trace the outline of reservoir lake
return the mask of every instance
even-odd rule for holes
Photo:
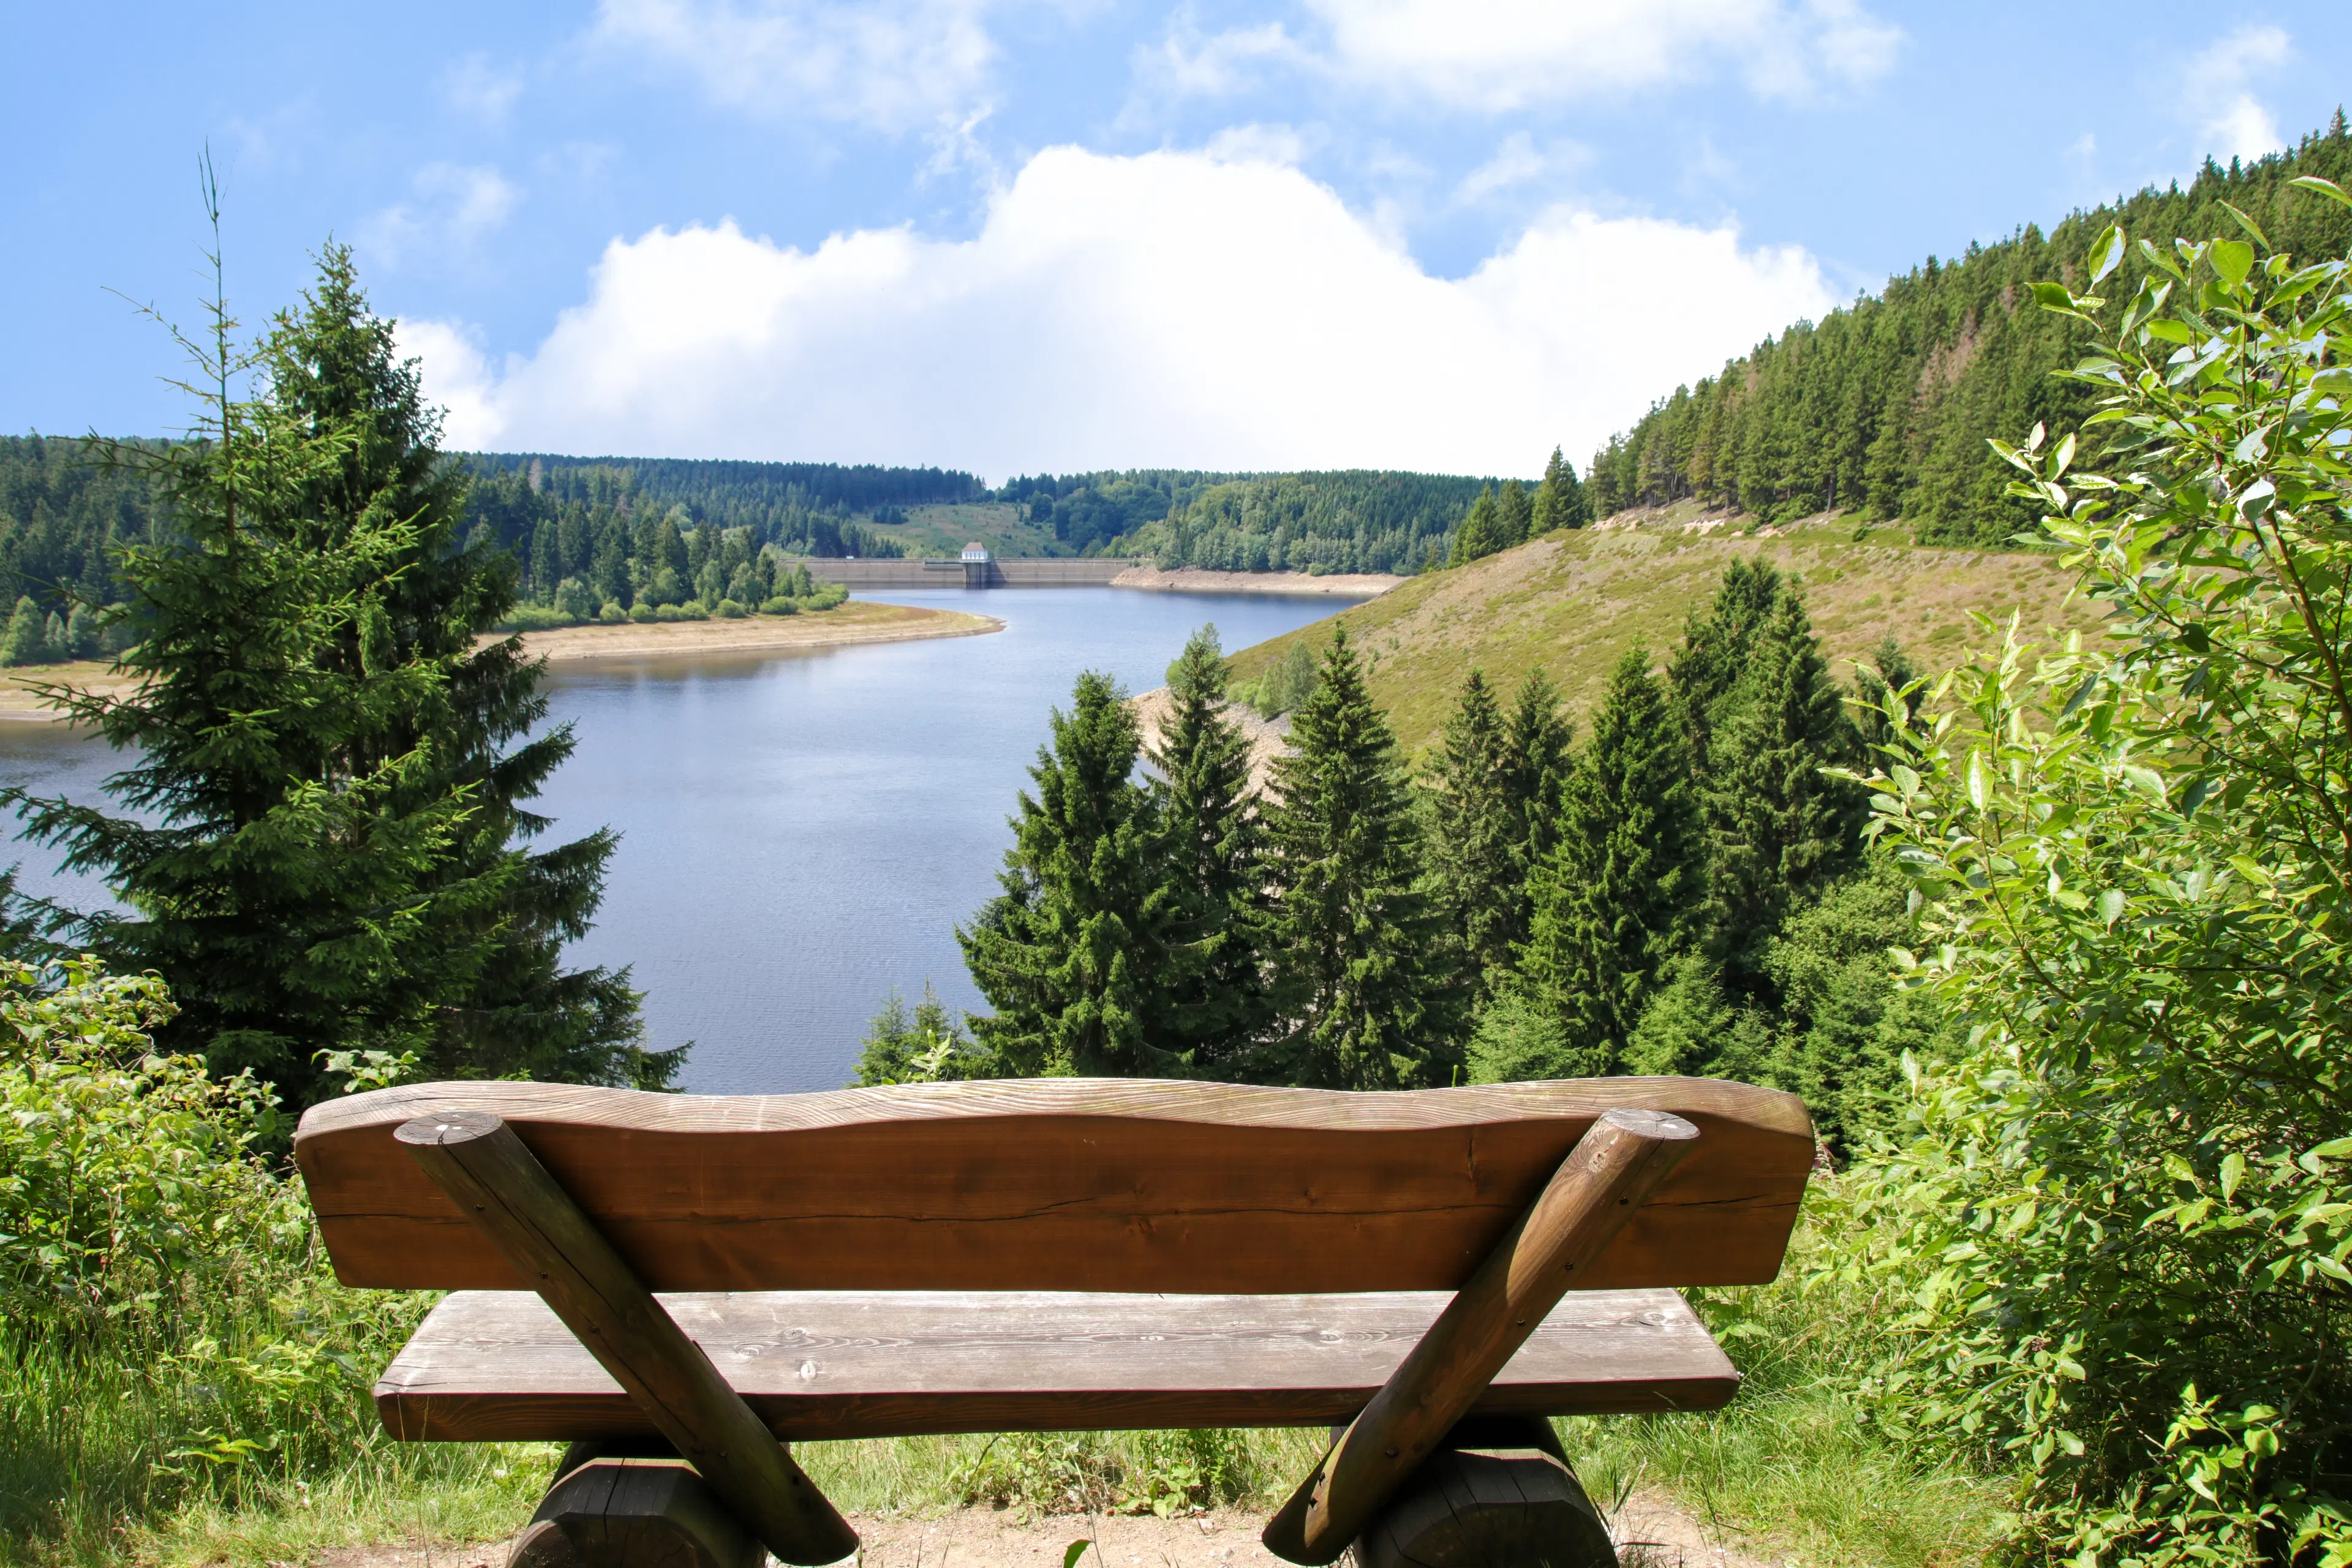
[[[631,965],[655,1047],[693,1040],[681,1087],[720,1094],[837,1089],[851,1078],[864,1026],[893,986],[912,1004],[929,981],[951,1008],[985,1009],[965,973],[952,930],[994,894],[1017,792],[1080,669],[1105,669],[1135,693],[1154,688],[1194,627],[1213,621],[1229,653],[1340,611],[1349,598],[1066,589],[885,590],[857,597],[978,611],[1005,621],[997,634],[780,654],[750,652],[555,665],[547,678],[552,720],[574,724],[578,748],[537,804],[566,838],[608,824],[622,833],[595,929],[570,952],[573,963]],[[90,801],[121,760],[101,742],[56,725],[0,724],[0,782]],[[86,906],[103,890],[55,870],[56,851],[16,843],[20,887]]]

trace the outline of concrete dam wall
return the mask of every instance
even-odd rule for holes
[[[1126,558],[1095,558],[1087,559],[1021,559],[965,562],[955,559],[926,560],[808,560],[812,575],[854,590],[895,588],[1097,586],[1108,584],[1121,573],[1143,563],[1140,560]]]

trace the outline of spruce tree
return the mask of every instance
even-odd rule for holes
[[[1553,1076],[1599,1076],[1622,1070],[1627,1047],[1694,907],[1702,868],[1685,741],[1644,647],[1635,646],[1622,656],[1560,801],[1557,846],[1534,877],[1531,932],[1521,954],[1520,986],[1558,1018],[1565,1054]]]
[[[1270,951],[1281,969],[1286,1026],[1261,1059],[1257,1077],[1305,1086],[1366,1089],[1443,1085],[1458,1071],[1462,1003],[1437,959],[1441,923],[1417,880],[1421,847],[1394,735],[1365,689],[1360,663],[1340,627],[1328,648],[1318,689],[1295,717],[1290,738],[1297,750],[1276,765],[1276,801],[1267,814],[1273,880],[1278,889]]]
[[[131,816],[10,792],[35,837],[66,847],[68,868],[102,874],[128,910],[84,916],[80,935],[119,969],[160,972],[179,1010],[167,1041],[225,1073],[250,1068],[299,1105],[322,1094],[321,1053],[362,1048],[414,1054],[428,1073],[660,1083],[675,1069],[677,1053],[645,1054],[625,975],[557,971],[562,942],[585,929],[612,841],[603,835],[532,858],[511,845],[542,825],[520,807],[571,747],[565,732],[501,752],[543,714],[530,667],[511,640],[476,655],[471,642],[512,604],[508,574],[489,556],[456,548],[460,488],[434,448],[437,420],[420,402],[414,367],[394,362],[390,325],[367,314],[344,250],[330,249],[302,311],[280,317],[255,356],[232,352],[234,323],[218,303],[202,355],[200,440],[116,453],[147,467],[175,516],[175,532],[123,552],[118,567],[139,641],[117,663],[136,683],[118,697],[53,689],[53,702],[138,759],[107,785]],[[235,398],[236,379],[262,372],[266,396]]]
[[[1011,1076],[1168,1076],[1187,1069],[1185,1060],[1151,1043],[1161,1011],[1168,942],[1178,910],[1176,891],[1168,882],[1156,802],[1132,777],[1140,747],[1136,721],[1116,683],[1090,670],[1077,678],[1070,711],[1052,713],[1052,739],[1030,771],[1036,793],[1022,793],[998,895],[957,935],[972,979],[996,1013],[971,1020],[975,1037]]]
[[[1166,870],[1175,894],[1163,1009],[1150,1024],[1156,1046],[1210,1077],[1234,1075],[1268,1026],[1271,1006],[1263,951],[1268,906],[1265,892],[1265,832],[1251,780],[1251,742],[1224,710],[1228,668],[1213,624],[1196,630],[1169,671],[1170,716],[1149,759],[1158,773]]]
[[[1529,537],[1532,520],[1532,505],[1528,490],[1517,480],[1505,481],[1497,496],[1496,537],[1497,549],[1508,549],[1525,542]]]
[[[1865,799],[1860,787],[1822,771],[1854,761],[1855,736],[1798,593],[1783,586],[1753,643],[1748,668],[1720,710],[1724,716],[1702,785],[1702,808],[1708,845],[1710,949],[1723,964],[1727,986],[1753,994],[1762,976],[1762,952],[1792,907],[1819,896],[1859,863]]]
[[[513,562],[488,539],[463,540],[464,472],[438,451],[439,414],[424,402],[415,363],[398,360],[393,322],[374,316],[360,289],[350,247],[331,245],[320,255],[318,285],[277,321],[263,355],[276,401],[315,431],[348,430],[352,439],[305,485],[306,537],[326,546],[374,516],[409,519],[416,531],[411,552],[387,574],[364,632],[375,651],[350,634],[334,645],[328,661],[345,679],[366,679],[371,664],[440,671],[425,702],[389,711],[380,730],[351,733],[344,742],[360,765],[372,765],[422,742],[431,763],[404,787],[406,805],[464,792],[472,807],[448,854],[431,868],[427,884],[456,886],[476,878],[501,880],[503,895],[458,936],[475,949],[478,968],[465,995],[446,997],[426,1064],[435,1073],[667,1084],[682,1062],[683,1051],[645,1052],[637,999],[625,971],[565,969],[562,948],[589,930],[619,837],[608,828],[545,848],[525,848],[550,823],[528,805],[576,746],[569,723],[532,735],[549,710],[540,686],[544,662],[528,657],[518,637],[483,640],[518,602]]]
[[[1727,566],[1712,604],[1704,615],[1694,613],[1686,623],[1684,645],[1669,663],[1669,679],[1696,773],[1704,776],[1709,770],[1712,732],[1720,716],[1718,712],[1748,669],[1758,632],[1772,612],[1780,586],[1780,574],[1770,564],[1754,558],[1735,558]]]
[[[1450,565],[1458,566],[1481,558],[1501,548],[1497,503],[1490,487],[1482,489],[1456,530],[1449,561]]]
[[[1464,682],[1455,710],[1447,721],[1430,776],[1428,859],[1440,910],[1473,997],[1481,997],[1508,964],[1513,942],[1519,936],[1525,882],[1523,817],[1512,800],[1509,731],[1482,671],[1474,666]]]
[[[1559,690],[1543,668],[1536,667],[1523,679],[1506,729],[1507,789],[1514,813],[1522,882],[1549,853],[1556,835],[1561,793],[1571,764],[1573,725],[1562,710]],[[1523,894],[1517,941],[1524,939],[1526,912]]]
[[[1549,460],[1532,501],[1530,525],[1531,536],[1539,536],[1559,529],[1574,526],[1569,516],[1570,504],[1568,487],[1575,484],[1573,468],[1567,463],[1559,447],[1556,447]]]

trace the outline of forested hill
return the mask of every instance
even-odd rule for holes
[[[2344,252],[2352,241],[2352,215],[2335,204],[2288,190],[2288,180],[2306,174],[2352,184],[2352,142],[2340,109],[2327,131],[2306,137],[2294,151],[2225,169],[2210,163],[2194,180],[2071,216],[2046,235],[2034,226],[1945,263],[1934,258],[1816,324],[1801,322],[1694,386],[1680,388],[1594,456],[1588,481],[1599,513],[1690,499],[1781,521],[1836,509],[1909,521],[1922,543],[1995,544],[2032,524],[2031,507],[2003,495],[2012,471],[1988,450],[1986,437],[2021,438],[2037,421],[2070,428],[2089,412],[2090,393],[2053,374],[2079,360],[2093,338],[2089,327],[2033,307],[2031,282],[2074,281],[2089,242],[2111,222],[2158,245],[2239,233],[2225,203],[2248,215],[2275,247],[2303,258]],[[2127,299],[2149,268],[2135,247],[2105,294]]]
[[[1380,469],[1254,475],[1178,470],[1132,470],[1014,479],[998,492],[999,498],[1022,504],[1034,521],[1050,524],[1056,541],[1075,552],[1151,556],[1162,565],[1245,571],[1391,572],[1408,575],[1444,560],[1452,530],[1489,479]]]

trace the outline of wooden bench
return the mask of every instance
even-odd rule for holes
[[[295,1152],[339,1278],[352,1287],[451,1289],[384,1373],[374,1394],[386,1429],[404,1440],[570,1440],[558,1479],[516,1552],[533,1568],[755,1568],[761,1546],[787,1563],[835,1563],[855,1550],[856,1536],[789,1458],[787,1441],[956,1432],[1332,1425],[1344,1430],[1266,1530],[1266,1545],[1293,1563],[1332,1563],[1353,1542],[1362,1562],[1555,1563],[1607,1550],[1544,1415],[1716,1408],[1734,1395],[1738,1375],[1673,1287],[1760,1284],[1777,1273],[1814,1154],[1809,1118],[1793,1096],[1717,1080],[1621,1079],[1373,1094],[1120,1080],[992,1082],[730,1099],[502,1082],[410,1085],[317,1105],[301,1119]]]

